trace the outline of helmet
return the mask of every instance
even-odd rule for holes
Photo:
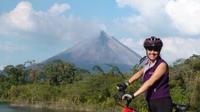
[[[159,53],[161,49],[163,45],[163,44],[162,40],[159,38],[154,37],[156,36],[152,36],[149,38],[145,39],[144,44],[143,45],[146,50],[149,49],[147,50],[152,50],[159,51]]]

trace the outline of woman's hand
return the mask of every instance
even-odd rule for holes
[[[125,94],[122,96],[122,100],[126,100],[130,101],[134,99],[134,95],[130,94]]]

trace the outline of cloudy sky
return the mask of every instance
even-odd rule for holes
[[[113,36],[136,52],[143,56],[145,52],[142,46],[144,39],[152,35],[159,37],[163,40],[164,46],[161,54],[164,59],[170,63],[172,63],[176,60],[182,58],[187,58],[194,54],[200,54],[200,8],[200,0],[97,0],[28,0],[24,1],[20,0],[0,0],[0,68],[9,64],[21,64],[28,60],[36,60],[36,62],[40,62],[60,52],[69,48],[80,41],[97,36],[100,30],[103,30]]]

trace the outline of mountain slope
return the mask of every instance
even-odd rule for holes
[[[69,49],[46,60],[45,62],[47,62],[58,59],[62,59],[61,60],[73,63],[78,66],[82,68],[89,69],[91,70],[92,66],[96,65],[100,65],[111,64],[119,67],[121,69],[119,70],[125,71],[130,70],[130,69],[133,65],[137,64],[141,56],[124,45],[117,40],[113,37],[109,36],[104,32],[102,31],[99,36],[92,39],[81,42],[78,44]]]

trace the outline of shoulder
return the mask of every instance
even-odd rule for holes
[[[156,67],[156,71],[163,71],[167,72],[168,70],[168,66],[166,62],[163,62],[159,63],[160,64]]]
[[[157,66],[160,67],[158,66],[167,67],[167,63],[166,62],[162,62]]]
[[[164,59],[160,58],[159,61],[158,67],[161,63],[163,66],[167,66],[168,68],[168,64]]]

